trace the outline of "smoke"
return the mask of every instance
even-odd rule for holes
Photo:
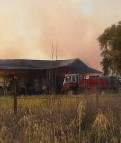
[[[118,22],[120,17],[120,13],[121,11],[119,7],[121,3],[120,1],[116,2],[112,0],[107,0],[106,2],[103,0],[95,1],[97,0],[68,0],[64,1],[60,0],[35,0],[37,1],[29,0],[10,0],[12,1],[6,0],[0,0],[0,58],[6,59],[11,58],[16,58],[47,59],[51,59],[52,50],[52,44],[53,42],[55,52],[58,44],[58,59],[79,58],[89,65],[95,68],[100,69],[100,61],[101,61],[99,45],[97,41],[98,36],[103,32],[103,30],[112,24]]]

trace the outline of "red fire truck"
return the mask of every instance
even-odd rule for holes
[[[108,91],[116,91],[118,88],[118,80],[117,82],[116,78],[112,77],[100,77],[96,76],[92,77],[94,76],[87,78],[89,79],[81,77],[79,74],[66,74],[64,79],[62,87],[62,91],[63,93],[67,93],[71,91],[72,92],[76,93],[83,92],[81,93],[86,92],[94,92],[99,91],[97,92]]]

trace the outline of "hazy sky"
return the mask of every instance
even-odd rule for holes
[[[54,49],[56,49],[58,44],[58,59],[79,58],[89,65],[95,68],[100,69],[100,61],[101,61],[99,45],[97,39],[104,29],[121,20],[121,0],[0,0],[0,59],[18,58],[35,59],[51,59],[52,47],[52,40]]]

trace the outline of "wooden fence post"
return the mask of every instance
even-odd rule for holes
[[[14,97],[13,106],[14,110],[13,108],[14,112],[15,116],[17,113],[17,81],[16,83],[17,79],[18,78],[14,77]]]
[[[96,91],[96,107],[98,111],[99,105],[99,95]]]

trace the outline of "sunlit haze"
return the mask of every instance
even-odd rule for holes
[[[0,59],[51,59],[52,51],[52,44],[53,42],[54,55],[54,59],[55,57],[56,50],[58,46],[57,59],[66,59],[79,58],[83,61],[88,65],[94,68],[101,69],[100,64],[101,59],[100,54],[100,50],[99,45],[97,39],[102,32],[108,27],[117,22],[120,21],[121,13],[121,0],[0,0]]]

